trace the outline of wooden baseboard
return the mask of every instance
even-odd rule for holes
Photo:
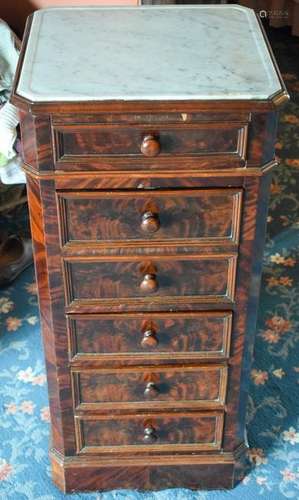
[[[122,488],[128,489],[151,490],[157,490],[169,488],[212,489],[231,489],[243,478],[248,469],[248,464],[246,458],[246,447],[243,443],[234,453],[211,453],[196,455],[150,456],[121,458],[74,456],[76,457],[64,457],[54,449],[49,452],[52,464],[52,474],[55,485],[64,492],[107,490]]]

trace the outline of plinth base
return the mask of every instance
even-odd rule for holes
[[[220,453],[214,454],[134,457],[121,458],[80,456],[64,457],[55,450],[51,450],[50,455],[52,466],[53,480],[57,487],[64,492],[122,489],[155,490],[170,488],[211,489],[231,489],[243,478],[249,468],[246,452],[246,446],[242,445],[233,453]]]

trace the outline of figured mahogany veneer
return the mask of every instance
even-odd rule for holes
[[[77,409],[87,410],[115,408],[136,408],[145,404],[147,408],[175,408],[196,407],[213,408],[223,406],[226,394],[227,372],[226,366],[218,365],[197,367],[168,367],[164,369],[155,367],[139,368],[124,368],[120,371],[104,369],[72,371],[74,384],[74,395],[75,405]]]
[[[76,417],[76,427],[79,453],[127,453],[162,452],[173,450],[177,453],[206,450],[204,451],[220,449],[223,424],[223,413],[203,412],[197,414],[184,412],[183,414],[175,415],[168,413],[157,414],[153,413],[139,414],[132,416],[105,417],[99,416]]]
[[[193,240],[197,242],[230,243],[237,244],[239,237],[242,191],[237,189],[201,189],[199,190],[181,190],[179,197],[177,191],[154,191],[150,193],[142,191],[126,192],[59,192],[57,196],[59,207],[62,245],[69,243],[99,243],[136,241],[141,242],[145,240],[162,240],[170,242],[174,240]]]
[[[35,172],[79,173],[82,180],[84,173],[96,172],[109,180],[105,188],[112,188],[111,179],[118,184],[113,187],[130,187],[129,179],[125,178],[127,182],[122,184],[119,172],[130,172],[133,177],[141,178],[145,181],[149,181],[148,170],[155,177],[161,178],[163,171],[168,180],[164,187],[171,187],[173,182],[178,187],[183,187],[177,183],[178,172],[186,174],[189,170],[194,175],[199,171],[205,176],[205,171],[209,175],[221,172],[233,177],[237,175],[261,175],[261,169],[269,168],[265,166],[274,160],[274,149],[277,125],[277,114],[271,108],[259,110],[253,105],[251,112],[246,114],[238,104],[227,101],[227,112],[217,113],[212,109],[199,113],[194,112],[198,103],[193,102],[194,110],[188,113],[175,111],[176,106],[172,103],[165,104],[155,103],[156,109],[155,113],[147,114],[145,110],[137,115],[133,113],[136,106],[132,103],[131,112],[127,113],[116,112],[104,113],[104,103],[97,114],[68,114],[67,110],[60,115],[55,114],[23,114],[22,131],[24,142],[23,154],[25,162]],[[71,125],[76,116],[79,121],[76,125],[76,130],[94,123],[126,123],[136,122],[145,125],[156,123],[166,123],[185,128],[193,122],[205,126],[208,121],[214,132],[218,127],[223,128],[230,119],[233,125],[239,115],[246,125],[243,134],[239,134],[240,154],[232,154],[204,153],[193,155],[159,155],[155,157],[144,156],[138,148],[138,154],[121,156],[105,155],[99,157],[95,155],[81,155],[65,158],[60,157],[58,140],[56,131],[64,124]],[[93,173],[89,189],[93,189],[95,177]],[[143,183],[139,181],[133,184],[134,189]],[[178,105],[184,112],[184,104]],[[54,148],[53,136],[57,137]],[[46,142],[51,135],[51,142]],[[235,108],[235,114],[231,113]],[[72,180],[71,175],[68,180]]]
[[[199,488],[230,488],[241,480],[247,468],[245,436],[245,412],[258,300],[268,195],[274,159],[278,106],[288,99],[282,80],[280,92],[263,100],[216,100],[31,102],[18,94],[17,87],[30,27],[29,21],[12,99],[21,110],[21,127],[40,308],[46,358],[52,430],[51,459],[54,482],[64,491],[124,488],[153,489],[176,487]]]
[[[131,305],[137,309],[139,304],[146,310],[158,310],[163,309],[163,303],[178,303],[183,299],[195,303],[219,300],[225,303],[232,303],[234,299],[236,264],[236,255],[203,255],[168,256],[152,256],[146,259],[142,257],[120,257],[107,259],[107,257],[86,258],[76,257],[64,259],[64,273],[66,285],[66,302],[69,307],[68,311],[77,310],[80,305],[92,306],[89,312],[94,312],[102,304],[119,305],[121,300],[127,303],[128,309]]]
[[[154,354],[155,359],[179,359],[184,360],[192,358],[199,359],[220,359],[229,357],[232,316],[231,312],[200,312],[196,313],[153,313],[145,314],[141,313],[86,315],[73,314],[68,316],[68,325],[70,352],[70,358],[85,361],[128,358],[136,359],[151,360]]]
[[[120,123],[100,125],[77,123],[79,124],[54,125],[54,141],[56,164],[57,169],[63,169],[65,163],[83,160],[87,162],[94,162],[104,157],[121,157],[125,156],[142,157],[192,156],[207,155],[225,155],[228,161],[235,156],[240,161],[244,161],[244,154],[246,150],[247,124],[230,123],[217,124],[209,123],[194,125],[185,124],[184,129],[179,125],[165,126],[153,129],[151,126],[134,124],[130,127],[124,127]]]

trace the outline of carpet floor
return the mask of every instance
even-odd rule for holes
[[[299,498],[299,361],[298,351],[299,329],[299,92],[299,40],[288,35],[287,30],[270,31],[270,39],[292,99],[281,114],[277,152],[282,162],[274,173],[271,196],[258,322],[247,415],[247,426],[250,449],[249,455],[253,466],[252,472],[234,490],[226,492],[210,492],[175,489],[151,493],[122,490],[100,493],[74,494],[69,496],[75,500],[93,499],[104,500],[143,500],[252,499],[259,497],[266,499]],[[11,287],[0,290],[0,500],[52,500],[66,497],[52,485],[48,458],[49,416],[47,391],[33,268],[28,268]],[[27,227],[27,215],[19,211],[14,216],[1,220],[0,227],[9,222],[11,229],[24,234]]]

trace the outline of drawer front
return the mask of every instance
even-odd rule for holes
[[[69,242],[92,242],[97,243],[138,241],[143,240],[175,240],[194,239],[198,241],[227,242],[238,243],[239,233],[242,190],[224,189],[183,190],[179,192],[173,191],[139,192],[88,192],[58,193],[62,245]]]
[[[148,414],[129,416],[116,416],[112,415],[108,418],[103,416],[76,417],[77,439],[78,452],[84,453],[115,452],[125,453],[134,449],[134,452],[165,451],[170,450],[173,446],[175,451],[206,450],[220,449],[223,430],[223,414],[219,412],[199,413],[187,413],[181,414]]]
[[[91,163],[98,159],[110,157],[119,158],[128,156],[138,158],[184,156],[221,155],[243,157],[246,150],[247,124],[241,123],[204,123],[196,125],[192,124],[166,125],[161,128],[143,125],[135,125],[107,124],[103,125],[93,124],[76,124],[54,125],[54,142],[56,162],[60,163],[77,162],[81,159]]]
[[[73,371],[74,389],[74,396],[76,407],[80,409],[111,408],[125,408],[142,406],[151,407],[183,407],[187,405],[191,406],[212,407],[220,407],[224,404],[227,380],[227,367],[222,365],[208,365],[201,367],[170,367],[164,368],[156,367],[124,368],[117,370],[110,369],[84,370]]]
[[[181,313],[147,314],[122,314],[118,316],[114,314],[88,315],[73,315],[68,318],[69,343],[71,356],[80,359],[98,359],[139,358],[151,359],[153,355],[159,359],[166,359],[170,357],[174,359],[199,358],[225,358],[229,356],[229,349],[232,317],[230,312],[205,312],[191,313],[185,314]]]
[[[205,257],[192,255],[175,257],[169,256],[152,257],[146,261],[141,257],[108,258],[104,257],[93,259],[68,258],[65,262],[65,274],[67,293],[67,302],[71,303],[75,301],[77,306],[81,304],[107,301],[114,302],[122,299],[126,302],[133,301],[135,305],[140,301],[152,309],[159,307],[160,303],[166,302],[175,298],[178,303],[182,298],[184,302],[195,300],[205,301],[219,299],[225,302],[233,301],[236,266],[236,256],[220,256],[216,255]]]

